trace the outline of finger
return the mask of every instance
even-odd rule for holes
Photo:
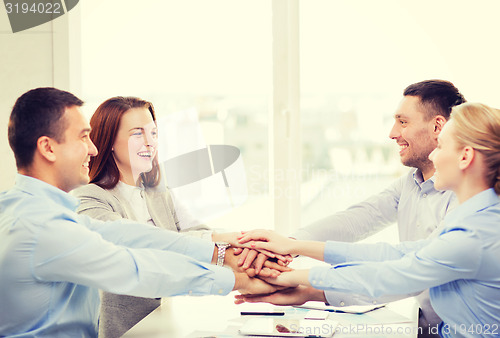
[[[289,282],[283,281],[282,279],[275,277],[260,277],[259,275],[259,278],[270,284],[274,285],[275,286],[282,286],[287,287],[291,286]]]
[[[244,248],[242,252],[239,256],[237,264],[240,266],[244,263],[247,256],[250,250],[248,248]]]
[[[264,266],[269,268],[277,270],[283,272],[287,271],[291,271],[292,269],[286,266],[279,265],[279,260],[278,263],[276,262],[271,261],[267,260],[264,264]]]
[[[259,252],[271,258],[275,258],[276,254],[274,252],[266,250],[267,249],[261,248],[263,249],[258,249]],[[258,243],[267,244],[267,243],[262,242],[258,242]]]
[[[257,274],[254,268],[249,268],[245,270],[245,272],[250,278],[251,276],[251,278],[256,276]]]
[[[286,255],[276,254],[276,258],[284,263],[288,264],[289,262],[288,258],[286,257],[289,255]]]
[[[265,241],[269,241],[269,234],[267,231],[263,230],[254,230],[244,234],[238,238],[238,242],[241,243],[245,243],[251,240]]]
[[[272,303],[272,295],[236,295],[239,296],[236,301],[240,302],[236,304],[247,303],[259,303],[263,302]]]
[[[242,253],[241,252],[245,249],[243,248],[237,247],[233,247],[233,251],[234,255],[238,255]]]
[[[265,267],[266,268],[263,268],[259,274],[259,277],[269,277],[274,278],[278,277],[281,273],[280,271],[273,269]]]
[[[256,274],[259,274],[263,266],[267,260],[268,258],[267,256],[261,253],[260,252],[254,262],[254,267],[256,271]]]
[[[244,269],[246,269],[250,267],[250,266],[253,262],[257,256],[258,254],[258,252],[254,250],[249,250],[249,251],[246,258],[245,259],[243,266]]]

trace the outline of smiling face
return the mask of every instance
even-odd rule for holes
[[[399,152],[402,163],[406,166],[413,167],[420,169],[425,176],[432,176],[433,167],[431,161],[427,158],[437,144],[435,132],[435,122],[433,118],[427,121],[420,102],[420,98],[415,96],[405,96],[402,100],[394,116],[395,122],[389,136],[390,138],[395,140],[399,146],[400,152]]]
[[[461,157],[461,151],[454,136],[454,122],[451,121],[445,125],[438,138],[438,143],[437,147],[429,156],[430,160],[432,161],[435,168],[435,172],[434,176],[435,180],[434,185],[436,189],[443,190],[455,190],[461,180],[461,176],[462,170],[460,170],[459,162]]]
[[[68,192],[77,187],[89,183],[89,165],[90,157],[97,155],[97,149],[90,139],[89,135],[90,131],[90,125],[78,106],[73,106],[65,109],[64,117],[66,128],[62,142],[59,143],[55,142],[53,147],[57,159],[54,165],[57,172],[56,178],[57,178],[56,186],[62,190]]]
[[[157,128],[150,111],[146,108],[132,108],[123,114],[119,126],[113,147],[113,156],[120,172],[120,180],[129,185],[135,185],[141,173],[147,172],[151,171],[153,160],[157,154]]]

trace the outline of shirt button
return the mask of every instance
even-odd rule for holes
[[[221,289],[217,292],[220,294],[224,293],[223,292],[223,290]]]
[[[374,305],[377,304],[377,301],[374,300],[373,303]]]
[[[312,283],[315,284],[316,284],[316,280],[312,280]]]
[[[345,304],[342,300],[339,305],[342,306],[346,305]]]
[[[427,196],[426,192],[425,194],[424,192],[423,197],[426,198]]]
[[[318,284],[321,285],[323,284],[323,281],[320,280]]]
[[[193,293],[193,291],[191,289],[189,292],[189,295],[192,295]]]

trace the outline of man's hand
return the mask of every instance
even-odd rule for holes
[[[294,288],[288,288],[277,291],[271,294],[240,295],[235,295],[235,304],[250,303],[258,303],[263,302],[278,305],[301,305],[308,301],[316,301],[327,302],[323,291],[307,286],[300,285]]]
[[[238,290],[242,294],[263,294],[272,293],[283,288],[279,286],[269,284],[262,280],[258,278],[253,278],[249,277],[246,273],[234,272],[235,276],[235,284],[233,290]]]
[[[267,273],[270,270],[275,270],[281,272],[287,271],[291,271],[291,269],[287,267],[288,263],[292,260],[291,256],[289,257],[282,257],[284,260],[277,258],[272,259],[264,254],[260,253],[255,250],[238,248],[234,248],[233,251],[234,255],[238,255],[239,257],[237,263],[240,267],[246,270],[247,274],[252,277],[255,275],[266,277],[270,277]]]
[[[291,269],[285,266],[280,265],[275,262],[268,261],[267,259],[264,263],[264,267],[261,266],[258,270],[256,266],[253,265],[246,269],[241,265],[239,263],[239,257],[235,253],[234,249],[227,249],[225,258],[224,265],[230,267],[236,272],[245,272],[249,277],[253,277],[257,275],[264,277],[277,277],[283,271],[291,271]]]

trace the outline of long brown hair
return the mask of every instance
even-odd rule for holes
[[[90,121],[91,130],[90,137],[92,141],[98,149],[98,155],[91,158],[89,166],[90,170],[90,183],[94,183],[105,189],[111,189],[115,187],[118,182],[120,177],[120,173],[112,154],[112,149],[117,133],[122,116],[129,110],[133,108],[145,108],[149,110],[156,125],[155,111],[152,103],[135,97],[122,97],[120,96],[111,98],[105,101],[97,108]],[[158,185],[160,180],[160,173],[157,154],[152,162],[152,171],[145,173],[141,173],[140,178],[145,186],[152,187]]]

